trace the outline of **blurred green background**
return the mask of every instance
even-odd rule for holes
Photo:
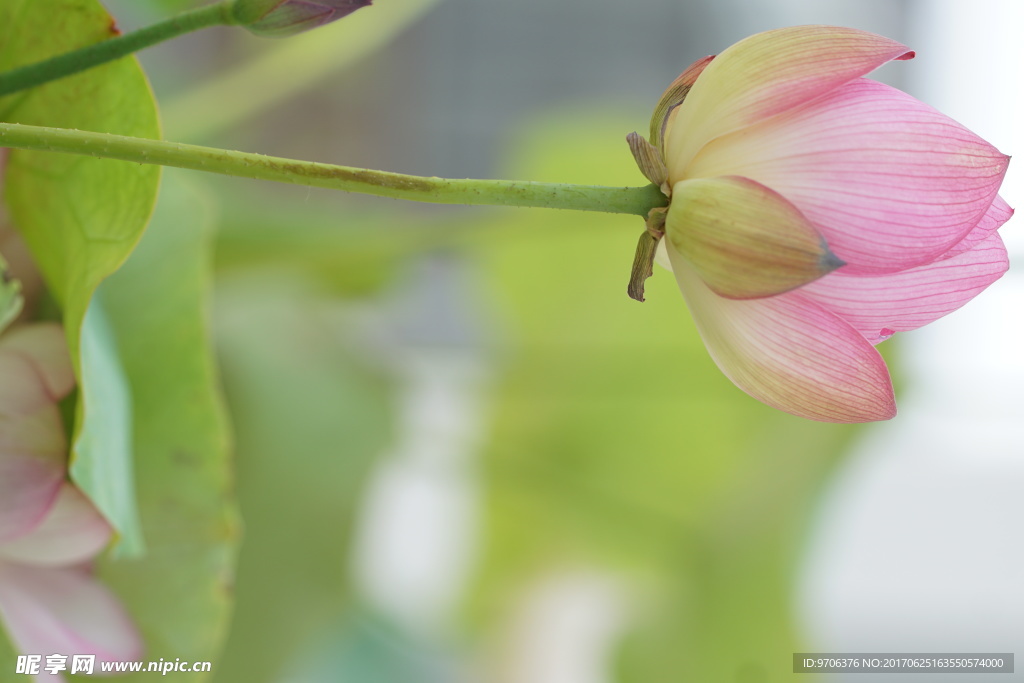
[[[153,235],[185,224],[203,233],[212,248],[213,327],[232,430],[242,539],[224,655],[213,667],[215,683],[446,683],[765,682],[791,679],[791,656],[816,642],[795,615],[800,562],[825,485],[858,435],[857,428],[808,422],[764,407],[733,387],[710,362],[672,279],[657,272],[642,306],[624,295],[635,242],[643,226],[636,218],[549,211],[423,206],[167,170]],[[643,129],[663,87],[691,62],[756,31],[792,23],[840,23],[906,39],[907,3],[884,1],[746,3],[447,0],[379,0],[344,21],[284,42],[258,40],[238,30],[210,30],[147,51],[141,56],[160,102],[166,139],[415,174],[634,185],[643,183],[623,141],[627,132]],[[186,0],[109,0],[124,30],[197,4]]]

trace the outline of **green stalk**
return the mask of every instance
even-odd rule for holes
[[[185,12],[177,16],[142,29],[100,42],[39,62],[23,66],[0,74],[0,97],[74,74],[125,56],[159,43],[209,26],[234,24],[230,0],[223,0],[217,3]]]
[[[436,178],[415,176],[282,158],[184,144],[73,130],[0,122],[0,147],[80,154],[139,163],[169,166],[233,176],[295,184],[423,202],[449,204],[519,206],[630,214],[646,217],[650,209],[667,205],[667,199],[656,186],[616,187],[523,181]]]

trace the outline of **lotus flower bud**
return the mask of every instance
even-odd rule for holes
[[[862,422],[894,417],[894,392],[885,362],[874,346],[895,333],[919,328],[964,305],[1007,271],[1007,255],[997,230],[1014,212],[998,194],[1010,158],[974,133],[911,96],[863,76],[890,60],[907,60],[915,54],[899,42],[859,30],[827,26],[803,26],[773,30],[747,38],[714,57],[699,59],[666,90],[652,117],[649,141],[634,133],[626,139],[642,173],[671,199],[668,208],[652,211],[640,240],[628,290],[639,301],[654,258],[672,270],[710,354],[725,374],[742,390],[765,403],[798,416],[830,422]]]
[[[309,30],[342,18],[363,7],[371,4],[371,0],[235,0],[232,13],[236,22],[257,35],[273,37],[285,37]]]

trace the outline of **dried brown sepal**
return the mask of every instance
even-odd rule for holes
[[[631,132],[626,138],[633,156],[643,175],[654,184],[660,187],[668,197],[668,175],[667,168],[658,149],[653,146],[645,139],[636,132]]]
[[[670,115],[674,109],[682,103],[699,76],[707,65],[713,60],[714,54],[698,60],[689,66],[665,91],[659,101],[653,113],[650,125],[650,143],[657,149],[663,152],[663,141],[665,129]]]
[[[664,228],[667,212],[667,207],[654,208],[649,212],[645,231],[641,234],[637,246],[627,291],[629,297],[642,303],[644,299],[645,280],[653,275],[653,265],[658,246],[664,234]]]

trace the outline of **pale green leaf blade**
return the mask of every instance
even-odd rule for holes
[[[142,559],[107,559],[100,574],[118,593],[141,628],[147,647],[146,659],[216,661],[226,629],[231,603],[235,553],[238,537],[230,463],[230,437],[211,346],[209,321],[211,285],[211,210],[207,197],[169,173],[151,228],[124,267],[101,286],[98,296],[110,321],[133,401],[135,467],[146,553]],[[198,681],[199,674],[171,674],[165,679]],[[148,680],[145,674],[118,680]]]
[[[18,316],[22,308],[23,302],[20,283],[10,276],[6,261],[0,255],[0,333]]]
[[[80,401],[90,407],[87,420],[80,427],[77,445],[81,452],[102,453],[102,458],[82,458],[75,463],[72,470],[79,486],[104,503],[102,508],[106,516],[120,521],[118,528],[121,540],[115,547],[115,552],[133,556],[141,555],[144,548],[135,498],[132,456],[133,411],[131,390],[121,362],[113,329],[100,299],[95,297],[86,314],[81,333],[81,378]]]

